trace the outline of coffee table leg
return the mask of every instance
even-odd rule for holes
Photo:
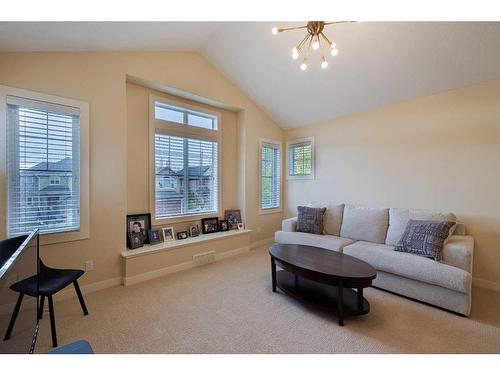
[[[276,292],[276,265],[274,260],[275,259],[271,257],[271,262],[272,280],[272,291],[275,292]]]
[[[343,308],[344,310],[343,301],[343,287],[341,283],[338,287],[338,324],[341,326],[345,325],[344,324],[344,319]]]
[[[358,288],[357,291],[357,297],[358,311],[360,311],[360,313],[363,309],[363,288]]]

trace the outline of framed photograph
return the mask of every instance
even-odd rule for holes
[[[237,210],[225,210],[224,219],[229,221],[229,229],[238,229],[238,223],[242,222],[241,217],[241,213],[239,209]]]
[[[206,234],[211,233],[218,232],[219,230],[219,221],[217,217],[213,217],[215,218],[208,218],[202,219],[201,223],[202,225],[202,233]]]
[[[186,231],[181,231],[177,233],[177,239],[180,240],[187,239],[188,237],[188,232]]]
[[[149,213],[145,213],[146,214],[128,215],[126,217],[127,241],[127,245],[131,248],[132,245],[129,240],[130,240],[129,233],[140,233],[142,239],[142,243],[149,243],[148,232],[151,228],[151,216]]]
[[[228,220],[220,220],[219,223],[219,231],[223,232],[224,231],[229,231],[229,224]]]
[[[164,227],[166,228],[162,228],[163,240],[165,242],[175,240],[174,231],[173,227]]]
[[[150,244],[156,244],[161,242],[161,237],[160,230],[158,229],[153,229],[148,231],[148,239]]]
[[[237,226],[238,230],[244,230],[245,228],[243,223],[238,223]]]
[[[199,236],[200,232],[199,225],[197,224],[195,225],[191,225],[189,228],[189,234],[191,237],[195,237]]]
[[[135,232],[131,232],[128,236],[129,248],[132,249],[136,249],[142,247],[144,243],[141,233]]]

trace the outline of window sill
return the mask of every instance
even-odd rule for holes
[[[280,213],[282,212],[282,208],[280,207],[278,208],[262,209],[261,207],[259,210],[259,215],[264,215],[269,214]]]
[[[122,258],[133,258],[148,255],[154,253],[176,249],[205,242],[212,241],[245,234],[249,234],[253,230],[246,229],[242,230],[234,230],[223,232],[219,232],[208,234],[202,234],[196,237],[192,237],[182,240],[174,240],[153,245],[145,245],[140,248],[131,250],[127,249],[121,253]]]

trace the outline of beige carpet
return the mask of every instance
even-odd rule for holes
[[[478,289],[474,290],[473,314],[472,318],[464,318],[372,288],[366,290],[365,295],[372,305],[369,315],[347,319],[345,327],[339,327],[335,317],[306,308],[283,294],[272,294],[270,282],[270,263],[266,248],[262,247],[244,255],[128,287],[116,287],[85,295],[90,315],[83,317],[77,299],[55,303],[59,343],[64,344],[79,339],[88,339],[97,353],[500,353],[500,294]],[[50,349],[49,319],[46,315],[42,321],[37,351],[43,353]]]

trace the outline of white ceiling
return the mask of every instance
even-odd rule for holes
[[[282,127],[296,127],[326,121],[336,117],[439,92],[500,76],[500,23],[457,23],[433,22],[409,23],[372,22],[327,26],[326,34],[337,43],[340,53],[334,58],[327,56],[331,66],[324,70],[319,67],[319,55],[317,51],[312,54],[307,72],[299,69],[300,62],[291,59],[291,48],[304,36],[303,31],[292,31],[273,36],[270,32],[272,24],[259,22],[211,23],[190,22],[137,23],[0,23],[0,51],[115,50],[197,50],[229,77],[271,116]],[[280,26],[289,24],[276,23]]]

